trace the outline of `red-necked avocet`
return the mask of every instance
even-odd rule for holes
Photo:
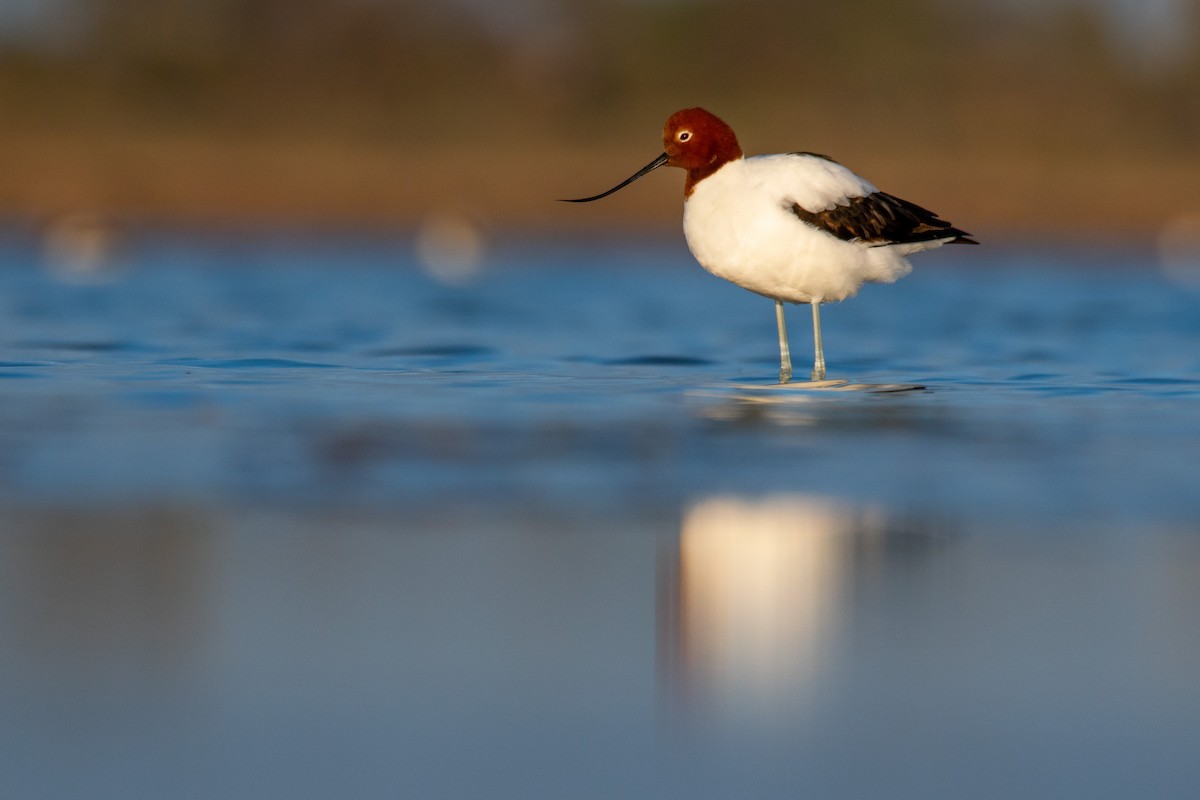
[[[865,281],[891,283],[911,271],[907,255],[949,243],[977,244],[969,235],[920,206],[878,190],[874,185],[826,156],[801,152],[745,158],[734,131],[722,120],[702,108],[692,108],[673,113],[664,126],[664,153],[626,180],[601,194],[567,202],[590,202],[607,196],[663,165],[687,169],[683,228],[690,250],[699,263],[711,273],[775,301],[781,353],[780,383],[789,382],[792,372],[782,303],[808,303],[812,307],[815,355],[812,381],[826,379],[820,326],[819,304],[852,297]]]

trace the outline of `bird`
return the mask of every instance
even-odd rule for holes
[[[811,381],[825,381],[826,369],[821,334],[820,305],[853,297],[865,282],[891,283],[911,272],[908,255],[950,243],[979,244],[971,235],[916,204],[887,193],[828,156],[806,151],[746,157],[731,126],[712,113],[699,107],[680,110],[668,117],[663,130],[664,152],[632,176],[602,194],[563,201],[582,204],[605,198],[664,165],[685,169],[683,229],[691,253],[706,271],[774,301],[780,348],[780,385],[791,381],[792,370],[783,303],[811,305],[815,354]]]

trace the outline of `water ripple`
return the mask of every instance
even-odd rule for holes
[[[336,368],[335,364],[305,361],[283,358],[273,358],[262,357],[258,358],[209,359],[191,358],[181,358],[167,359],[155,362],[162,365],[195,367],[210,369],[230,369],[234,370],[253,369],[323,369]]]

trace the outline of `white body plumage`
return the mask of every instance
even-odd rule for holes
[[[912,270],[905,255],[942,245],[947,239],[878,246],[855,240],[846,241],[800,219],[791,209],[792,203],[814,213],[846,205],[851,199],[875,194],[875,186],[840,164],[812,154],[782,154],[733,159],[696,184],[685,204],[683,226],[689,249],[707,271],[762,296],[793,303],[830,302],[853,296],[865,281],[891,283]]]

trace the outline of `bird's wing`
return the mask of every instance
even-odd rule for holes
[[[948,240],[974,244],[965,231],[956,228],[927,209],[879,190],[873,185],[850,170],[825,156],[811,153],[793,153],[765,158],[790,160],[776,163],[789,178],[789,188],[781,194],[784,207],[802,221],[845,241],[858,241],[877,246]]]
[[[827,157],[811,153],[791,153],[779,155],[758,156],[746,159],[746,166],[759,177],[760,181],[774,192],[811,212],[826,211],[877,191],[876,187],[849,169]]]

